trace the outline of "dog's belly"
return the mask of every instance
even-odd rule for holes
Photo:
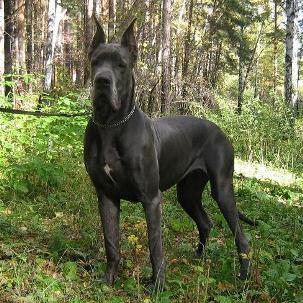
[[[205,160],[203,156],[204,149],[207,148],[207,140],[216,129],[209,121],[204,120],[192,117],[180,116],[181,117],[167,118],[161,118],[154,121],[155,135],[157,143],[157,150],[159,167],[160,183],[160,188],[162,191],[171,187],[183,179],[186,175],[192,171],[199,169],[206,173],[206,169]]]
[[[201,170],[205,173],[206,173],[206,169],[204,164],[202,160],[200,159],[197,160],[192,163],[182,163],[170,162],[166,163],[165,168],[159,169],[160,171],[160,186],[159,186],[161,191],[164,191],[170,188],[176,184],[180,181],[187,175],[191,172],[197,170]]]

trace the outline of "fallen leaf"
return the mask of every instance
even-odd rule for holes
[[[226,291],[233,289],[234,287],[231,283],[225,282],[219,282],[217,287],[218,287],[219,290],[223,292]]]
[[[3,214],[9,215],[13,212],[8,208],[5,209],[1,211]]]

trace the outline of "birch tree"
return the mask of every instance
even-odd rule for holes
[[[89,64],[87,55],[90,43],[93,36],[93,23],[92,16],[96,7],[94,7],[94,1],[92,0],[84,0],[83,5],[83,30],[84,28],[83,35],[83,40],[84,44],[83,51],[84,71],[83,80],[84,85],[87,85],[89,82]]]
[[[45,74],[44,91],[48,92],[51,88],[52,81],[53,67],[53,62],[55,53],[55,49],[57,41],[60,21],[62,20],[66,12],[66,9],[64,9],[54,0],[49,0],[48,15],[48,34],[46,55]]]
[[[295,116],[298,110],[298,76],[299,66],[298,62],[299,44],[300,46],[299,39],[298,14],[299,11],[298,0],[286,0],[286,13],[287,19],[286,28],[285,51],[285,100],[292,109]]]

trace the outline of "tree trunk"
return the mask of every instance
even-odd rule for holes
[[[286,46],[285,63],[285,100],[290,107],[292,108],[294,116],[297,114],[298,108],[298,63],[299,41],[298,18],[298,0],[286,0],[286,14],[287,18],[285,48]]]
[[[17,0],[16,3],[15,8],[17,13],[16,32],[16,37],[15,35],[16,43],[16,68],[19,74],[22,74],[25,70],[25,17],[25,4],[24,0]]]
[[[182,82],[182,76],[180,71],[182,62],[182,45],[184,38],[181,27],[176,28],[175,38],[175,42],[176,46],[175,50],[173,66],[174,66],[174,78],[173,82],[175,87],[175,96],[180,94],[180,92],[182,88],[181,84]],[[180,2],[180,7],[178,15],[178,24],[182,24],[184,22],[184,18],[186,11],[187,0],[182,0],[181,4]]]
[[[4,68],[4,62],[5,58],[4,51],[4,0],[0,0],[0,79],[1,83],[3,80]],[[4,92],[4,86],[1,84],[0,85],[0,96],[2,96]]]
[[[182,68],[182,74],[183,84],[182,93],[182,97],[185,98],[187,93],[187,82],[188,70],[190,55],[190,47],[191,37],[192,23],[193,9],[194,1],[190,0],[188,16],[188,23],[185,41],[184,46],[184,54]],[[182,114],[182,109],[181,112]]]
[[[114,28],[115,22],[115,0],[108,0],[108,41],[111,41],[114,36],[115,26]]]
[[[100,20],[102,5],[101,0],[94,0],[94,6],[93,10],[98,20]]]
[[[5,79],[8,83],[12,81],[12,77],[11,75],[13,71],[12,49],[13,41],[13,29],[14,21],[13,17],[14,1],[12,0],[5,0],[4,3],[4,15],[5,19],[4,20],[5,24],[4,29],[5,33],[4,34],[4,46],[5,58],[4,69]],[[12,86],[6,83],[5,88],[5,96],[7,96],[11,97],[12,91]]]
[[[238,97],[237,110],[238,114],[240,114],[242,109],[243,99],[244,91],[245,73],[244,68],[245,70],[244,53],[244,43],[243,39],[244,33],[244,29],[245,28],[241,27],[241,37],[240,44],[238,52],[239,63],[238,82]]]
[[[84,71],[84,76],[83,81],[84,79],[84,85],[87,85],[89,82],[89,67],[88,56],[87,56],[90,43],[93,36],[93,26],[92,17],[94,5],[93,0],[84,0],[83,19],[84,37],[83,35],[84,41],[83,56],[84,67],[83,65]]]
[[[263,21],[260,25],[260,28],[258,34],[256,38],[255,44],[251,54],[250,58],[244,58],[248,56],[246,54],[245,56],[244,41],[244,29],[245,28],[241,27],[241,37],[240,44],[238,52],[239,62],[239,71],[238,92],[238,98],[237,111],[240,115],[241,112],[244,92],[246,87],[249,75],[252,69],[259,43],[263,31],[264,23]],[[245,68],[245,63],[249,63],[247,65],[246,71]]]
[[[72,63],[73,63],[72,58],[72,45],[71,26],[71,22],[69,18],[66,18],[65,22],[64,23],[63,29],[64,35],[63,33],[64,41],[64,63],[66,71],[70,78],[71,80],[72,78],[72,72],[73,68]]]
[[[222,53],[222,42],[219,42],[219,43],[217,46],[215,53],[215,57],[213,66],[211,76],[210,76],[212,87],[215,88],[217,84],[219,71],[220,67],[220,61]]]
[[[170,74],[171,64],[170,50],[171,46],[171,0],[163,0],[162,28],[163,33],[162,38],[162,66],[161,89],[161,113],[166,113],[168,108],[170,104],[170,80],[171,72]]]
[[[49,0],[48,9],[48,30],[47,41],[46,54],[45,75],[44,91],[48,92],[51,88],[53,69],[53,59],[55,47],[54,34],[55,23],[56,7],[56,1],[54,0]]]
[[[26,33],[27,37],[26,52],[26,62],[27,72],[28,74],[32,73],[33,69],[32,63],[33,63],[33,15],[32,13],[33,9],[32,1],[30,0],[25,0],[25,4],[26,22]]]
[[[77,22],[78,26],[75,27],[74,27],[73,31],[76,38],[75,49],[73,53],[73,83],[77,85],[79,87],[84,84],[83,83],[83,75],[82,77],[83,69],[83,64],[80,63],[82,62],[81,60],[83,56],[83,33],[79,30],[80,26],[82,23],[82,16],[83,16],[81,12],[78,12],[77,17]]]
[[[254,65],[255,65],[254,72],[254,98],[257,98],[259,94],[258,90],[259,88],[259,83],[258,79],[259,71],[259,57],[258,57]]]
[[[48,17],[48,33],[47,46],[46,55],[45,76],[44,91],[49,92],[51,88],[53,72],[53,62],[55,54],[55,49],[57,41],[59,29],[59,24],[65,13],[67,9],[63,9],[59,4],[57,4],[55,0],[49,0]]]
[[[33,18],[35,26],[33,29],[33,55],[34,59],[32,63],[32,67],[34,72],[39,73],[43,73],[45,65],[46,60],[45,56],[46,52],[46,48],[45,41],[47,41],[47,25],[44,21],[47,17],[48,12],[46,4],[44,1],[33,1],[32,4],[34,8],[33,11]]]
[[[273,78],[274,76],[273,82],[273,86],[274,98],[276,98],[277,82],[277,61],[278,53],[277,55],[278,40],[278,36],[277,38],[278,32],[278,10],[277,12],[278,6],[278,0],[274,0],[274,34],[273,53],[273,61],[274,67]]]

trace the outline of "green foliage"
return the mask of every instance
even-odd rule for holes
[[[69,261],[65,263],[63,267],[63,273],[65,277],[68,281],[77,281],[79,278],[77,272],[77,264],[78,263]]]
[[[303,144],[302,119],[297,119],[293,125],[290,111],[283,101],[279,99],[272,104],[264,102],[252,96],[250,91],[247,91],[244,102],[241,115],[236,114],[233,107],[226,106],[228,100],[217,95],[221,109],[219,113],[215,113],[204,109],[192,102],[192,112],[197,115],[206,117],[220,126],[232,141],[235,151],[236,156],[246,160],[253,161],[260,163],[271,163],[273,166],[293,169],[298,172],[302,169],[302,148]]]
[[[41,118],[17,115],[3,114],[0,119],[0,187],[22,194],[33,193],[37,194],[42,191],[47,191],[57,187],[64,181],[64,175],[73,171],[74,167],[81,165],[77,156],[82,152],[82,146],[81,141],[83,137],[84,129],[86,122],[86,118],[67,118],[47,117]],[[68,95],[60,98],[53,110],[75,111],[80,108],[77,102],[72,101],[73,94]],[[61,161],[62,158],[69,159],[69,163]]]

